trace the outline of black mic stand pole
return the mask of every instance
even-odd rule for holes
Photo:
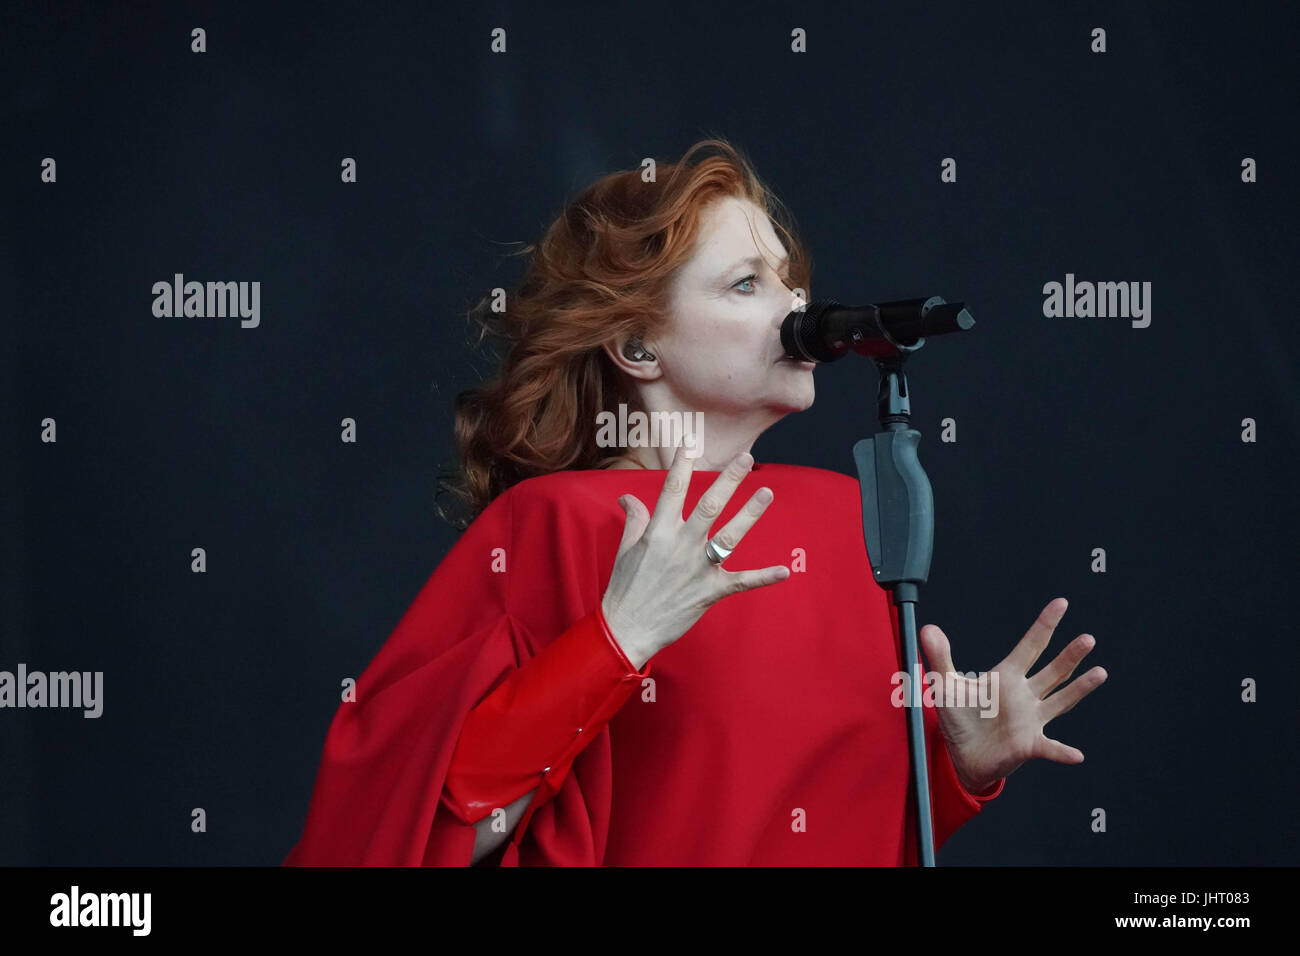
[[[921,434],[910,426],[909,384],[902,368],[907,356],[925,345],[924,337],[904,345],[892,336],[876,311],[880,337],[860,338],[849,346],[871,357],[879,369],[878,414],[882,431],[852,446],[862,494],[864,540],[877,584],[890,590],[899,612],[900,636],[906,675],[905,697],[911,769],[911,788],[915,801],[920,866],[932,867],[936,864],[918,656],[916,609],[920,585],[927,581],[933,549],[934,513],[931,485],[917,455]],[[957,313],[962,304],[947,305],[940,297],[933,297],[922,306],[922,313]],[[964,309],[958,324],[964,329],[975,323]]]

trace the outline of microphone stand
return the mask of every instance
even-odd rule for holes
[[[878,333],[867,337],[854,331],[849,347],[873,359],[880,375],[877,403],[881,431],[854,444],[853,451],[861,488],[865,545],[877,584],[890,590],[899,615],[900,634],[906,677],[906,701],[912,789],[915,799],[919,858],[921,866],[934,867],[935,854],[918,655],[916,608],[920,584],[927,582],[933,547],[934,515],[931,485],[917,455],[921,434],[911,427],[908,383],[902,367],[908,356],[926,343],[922,336],[906,344],[890,334],[888,316],[876,308],[875,322]],[[948,304],[937,295],[921,304],[918,299],[897,305],[919,305],[925,326],[933,332],[967,329],[975,322],[959,303]]]

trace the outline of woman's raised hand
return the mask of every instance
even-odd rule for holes
[[[1051,662],[1029,677],[1028,672],[1048,645],[1069,604],[1064,597],[1051,600],[1010,653],[987,674],[974,679],[965,677],[954,666],[949,639],[940,627],[928,623],[917,633],[929,662],[944,679],[944,693],[936,701],[940,729],[961,784],[971,793],[981,793],[1030,759],[1037,758],[1075,765],[1085,758],[1080,750],[1044,735],[1044,724],[1067,712],[1108,678],[1107,670],[1096,665],[1076,679],[1064,684],[1097,642],[1092,634],[1084,633],[1065,646]],[[953,706],[943,700],[950,687]]]
[[[728,571],[710,561],[705,551],[710,529],[754,463],[751,455],[744,451],[731,460],[700,499],[687,520],[681,518],[695,460],[679,445],[652,516],[636,496],[629,494],[620,499],[626,513],[626,524],[602,607],[608,626],[633,664],[639,669],[651,656],[680,638],[713,605],[726,596],[776,583],[789,577],[790,570],[782,565],[750,570]],[[712,539],[720,549],[734,549],[771,503],[773,492],[763,486]]]

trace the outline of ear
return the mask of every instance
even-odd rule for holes
[[[650,381],[657,379],[663,374],[654,344],[648,341],[642,340],[642,346],[652,357],[638,360],[631,358],[626,354],[628,343],[637,336],[624,333],[601,345],[604,351],[616,368],[637,380]]]

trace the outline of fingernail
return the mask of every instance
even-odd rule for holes
[[[757,500],[763,503],[770,502],[773,498],[773,492],[768,488],[764,487],[759,490],[756,496]]]

